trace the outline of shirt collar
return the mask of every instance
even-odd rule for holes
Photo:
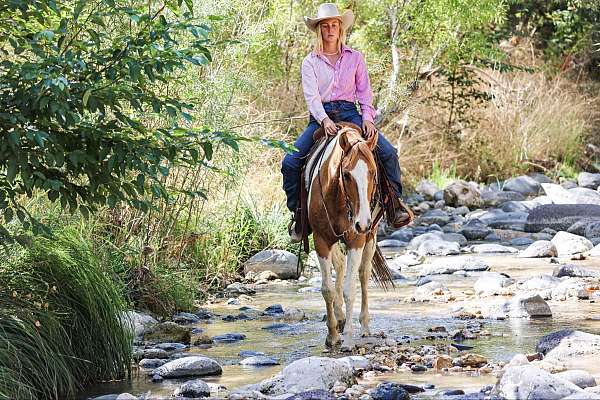
[[[351,53],[352,53],[356,50],[354,50],[349,47],[345,45],[342,45],[342,49],[341,50],[342,54],[346,52]],[[319,55],[313,51],[310,52],[310,53],[312,57],[319,57]]]

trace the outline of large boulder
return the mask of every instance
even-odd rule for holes
[[[475,183],[463,181],[464,180],[458,180],[444,188],[443,194],[446,205],[453,206],[453,207],[466,206],[470,208],[475,208],[482,205],[480,190]]]
[[[446,224],[450,221],[450,217],[446,213],[442,211],[437,209],[426,211],[419,219],[420,222],[427,225],[436,224],[441,226]]]
[[[554,375],[572,383],[583,389],[589,387],[593,387],[597,386],[595,379],[589,372],[582,370],[569,370],[557,373]]]
[[[127,311],[122,314],[123,325],[133,334],[134,338],[139,339],[141,338],[146,330],[158,324],[158,321],[153,317],[151,315],[136,311]]]
[[[481,197],[483,202],[485,206],[489,206],[493,207],[509,202],[517,202],[524,201],[525,197],[520,193],[512,191],[501,191],[485,190],[481,192]]]
[[[525,280],[518,285],[521,290],[538,291],[542,291],[552,289],[559,285],[561,282],[561,280],[555,277],[548,275],[539,275],[531,277]]]
[[[588,254],[591,257],[600,257],[600,244],[599,244],[592,248]]]
[[[570,264],[563,264],[554,268],[553,272],[553,276],[558,278],[565,277],[576,277],[580,278],[589,277],[600,277],[600,272],[588,269],[578,266]]]
[[[510,191],[519,193],[525,196],[535,195],[538,194],[541,189],[540,183],[534,179],[528,176],[521,176],[513,178],[506,181],[503,187],[503,191]]]
[[[572,197],[574,204],[591,204],[600,205],[600,194],[598,191],[586,188],[574,188],[569,190],[569,192]]]
[[[329,391],[337,381],[345,384],[349,387],[356,383],[353,373],[352,367],[347,363],[333,358],[321,357],[308,357],[293,362],[284,368],[281,373],[260,383],[260,391],[264,394],[275,396],[285,394],[295,394],[315,390],[322,390]]]
[[[526,222],[529,214],[526,212],[504,212],[500,210],[492,210],[478,217],[480,220],[491,228],[519,231],[524,231]]]
[[[550,241],[540,240],[533,243],[519,254],[518,257],[525,258],[555,257],[559,255],[556,246]]]
[[[551,295],[553,300],[557,300],[561,301],[571,299],[589,299],[589,294],[585,288],[584,284],[577,278],[568,278],[568,279],[561,281],[557,286],[552,289]]]
[[[505,370],[501,378],[494,388],[493,393],[503,398],[514,400],[529,400],[533,399],[558,400],[581,391],[579,387],[572,383],[559,377],[553,375],[532,365],[526,365],[510,367]]]
[[[561,330],[542,337],[539,341],[536,347],[537,352],[544,354],[543,362],[564,367],[568,369],[587,369],[591,365],[597,365],[600,355],[600,335],[596,335],[580,331],[568,330]]]
[[[175,391],[173,395],[176,398],[194,399],[198,398],[209,397],[210,395],[210,389],[207,383],[198,378],[194,380],[188,381],[179,386]]]
[[[585,252],[593,248],[593,244],[587,239],[583,237],[572,234],[564,231],[561,231],[556,233],[556,234],[551,241],[556,247],[558,254],[558,256],[562,257]]]
[[[244,265],[244,273],[247,274],[251,272],[258,273],[265,271],[271,271],[277,275],[281,279],[294,279],[298,278],[298,260],[296,255],[284,250],[270,249],[272,250],[264,250],[251,257]]]
[[[222,368],[216,361],[207,357],[199,356],[190,356],[173,360],[152,371],[151,376],[158,375],[164,378],[178,378],[202,376],[222,375]]]
[[[600,219],[600,206],[596,205],[568,204],[553,204],[549,205],[542,205],[532,210],[527,217],[527,222],[524,229],[529,232],[539,232],[546,228],[549,228],[558,231],[565,231],[575,223],[583,219]]]
[[[519,251],[513,247],[509,247],[498,244],[490,243],[481,244],[470,246],[465,249],[467,251],[478,254],[491,254],[512,253],[516,253]]]
[[[582,187],[592,189],[597,189],[600,185],[600,173],[580,172],[577,178],[579,187]]]
[[[552,313],[550,308],[540,295],[521,294],[514,297],[511,304],[509,315],[512,318],[536,318],[551,317]]]

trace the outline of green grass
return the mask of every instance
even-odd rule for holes
[[[456,165],[457,164],[453,163],[450,168],[442,168],[440,162],[436,160],[433,163],[431,173],[427,179],[436,184],[437,188],[443,189],[450,184],[460,178],[457,174],[456,169]]]
[[[122,286],[109,270],[104,269],[91,244],[74,230],[64,230],[52,239],[36,238],[31,248],[12,257],[3,259],[0,266],[0,399],[61,399],[74,395],[76,391],[93,382],[123,378],[129,370],[131,350],[131,338],[121,319],[121,314],[126,308]]]

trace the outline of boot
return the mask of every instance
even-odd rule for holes
[[[394,199],[392,200],[393,210],[393,216],[388,215],[388,222],[392,228],[397,229],[412,223],[414,219],[414,215],[411,209],[405,204],[402,201],[399,197],[394,196]]]
[[[292,243],[299,243],[302,239],[302,230],[300,218],[301,214],[301,210],[299,207],[294,213],[290,222],[288,226],[288,231]]]

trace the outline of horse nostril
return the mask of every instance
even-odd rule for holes
[[[356,222],[355,223],[355,227],[356,231],[360,232],[360,225],[358,221]]]

